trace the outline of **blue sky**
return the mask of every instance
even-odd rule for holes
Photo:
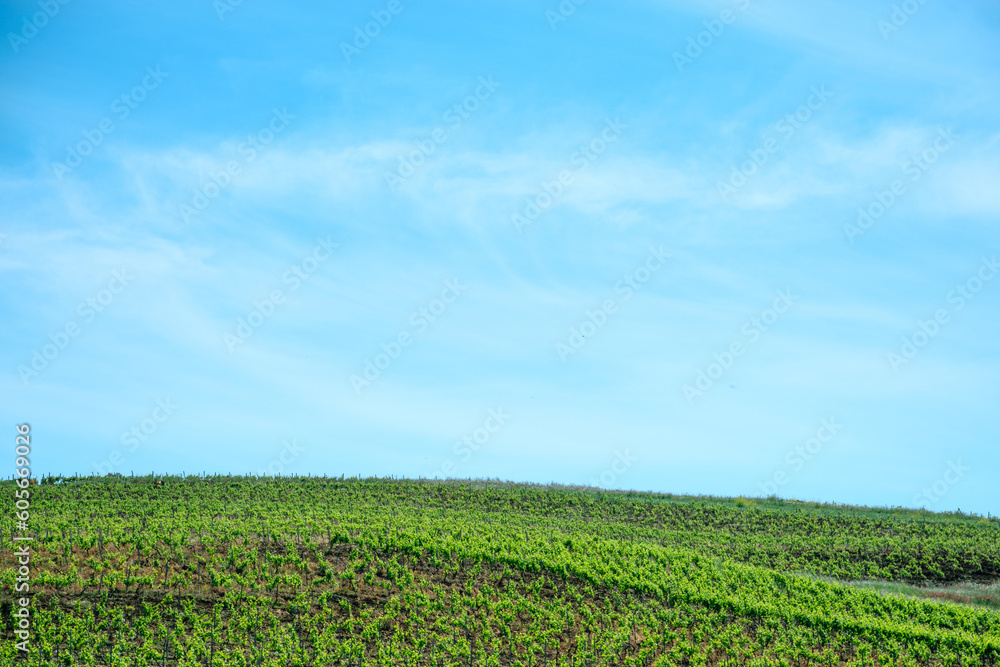
[[[813,500],[997,513],[1000,280],[995,280],[1000,206],[1000,9],[982,4],[628,0],[619,3],[374,1],[354,4],[221,2],[82,3],[6,2],[0,60],[0,248],[3,421],[32,424],[35,474],[149,471],[483,477],[714,495],[776,495]]]

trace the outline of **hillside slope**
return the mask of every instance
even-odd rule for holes
[[[33,598],[30,663],[34,665],[608,665],[995,665],[1000,663],[1000,613],[986,609],[886,596],[794,574],[939,582],[1000,577],[1000,523],[966,516],[793,503],[614,493],[507,484],[311,478],[71,478],[31,488],[31,591]],[[16,653],[11,613],[17,566],[6,537],[14,534],[11,482],[5,482],[3,496],[11,506],[1,519],[4,641],[0,647],[0,664],[10,664]]]

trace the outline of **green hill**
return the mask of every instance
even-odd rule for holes
[[[14,525],[14,482],[4,482],[2,589],[4,636],[0,664],[11,664],[17,655],[18,564],[9,537],[29,536],[30,583],[29,665],[309,666],[340,665],[995,665],[1000,663],[1000,615],[993,607],[912,598],[927,586],[1000,580],[1000,523],[995,518],[760,499],[695,497],[481,481],[449,482],[375,479],[197,477],[48,479],[31,490],[27,533]]]

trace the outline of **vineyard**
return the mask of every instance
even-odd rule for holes
[[[830,582],[829,578],[879,580],[911,583],[990,582],[1000,579],[1000,522],[995,518],[901,510],[879,510],[767,500],[701,498],[479,482],[442,482],[369,479],[210,477],[50,478],[31,488],[31,630],[27,656],[15,649],[14,592],[19,567],[14,552],[14,482],[0,483],[6,508],[0,521],[3,636],[0,665],[100,665],[138,667],[506,666],[545,667],[764,665],[1000,665],[1000,610],[883,594]]]

